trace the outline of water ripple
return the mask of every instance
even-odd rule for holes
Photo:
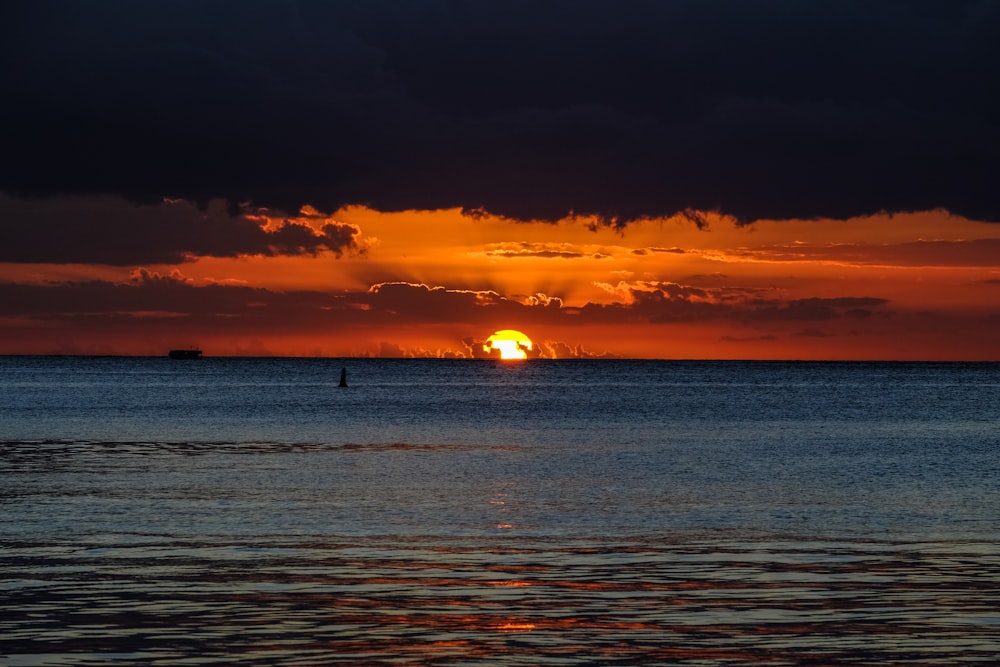
[[[106,665],[122,663],[211,665],[462,664],[731,664],[988,664],[1000,651],[1000,553],[995,544],[840,542],[709,542],[682,544],[662,540],[608,544],[580,539],[576,545],[534,540],[494,548],[442,537],[400,540],[390,537],[336,542],[210,541],[181,544],[155,540],[144,543],[26,542],[5,545],[0,555],[4,606],[11,611],[0,622],[0,652],[6,665]]]

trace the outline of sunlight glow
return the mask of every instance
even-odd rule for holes
[[[527,359],[527,352],[533,350],[533,343],[526,335],[518,331],[508,329],[497,331],[489,337],[483,347],[484,351],[489,352],[495,350],[499,351],[501,359],[510,360]]]

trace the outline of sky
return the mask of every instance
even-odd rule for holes
[[[185,0],[132,2],[24,0],[0,8],[0,354],[164,354],[171,348],[199,347],[208,355],[482,357],[485,339],[500,328],[522,331],[533,340],[532,355],[549,358],[1000,360],[1000,25],[1000,1],[990,0],[702,0],[428,1]]]

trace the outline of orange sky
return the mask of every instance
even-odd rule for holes
[[[556,224],[515,222],[488,216],[469,217],[456,210],[384,213],[353,206],[328,217],[308,208],[293,222],[258,211],[249,218],[266,229],[276,230],[292,222],[318,230],[330,222],[353,229],[354,242],[339,255],[329,250],[286,255],[199,256],[161,264],[0,263],[0,285],[6,292],[0,353],[160,354],[173,347],[200,346],[210,355],[471,356],[493,330],[509,328],[526,332],[542,357],[609,356],[651,358],[868,359],[996,360],[1000,351],[1000,225],[970,221],[938,211],[837,221],[760,221],[745,227],[715,216],[704,229],[685,219],[651,220],[630,224],[621,231],[570,218]],[[136,220],[168,207],[196,210],[184,201],[135,209]]]

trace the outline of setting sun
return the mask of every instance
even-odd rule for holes
[[[485,352],[498,351],[501,359],[514,360],[527,358],[527,352],[533,350],[533,343],[526,335],[518,331],[508,329],[497,331],[489,337],[483,347]]]

